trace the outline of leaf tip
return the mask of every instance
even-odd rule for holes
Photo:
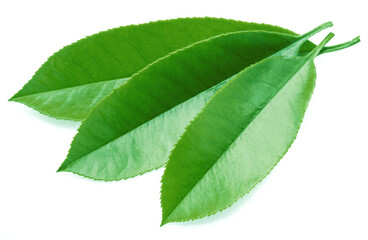
[[[8,101],[18,102],[18,100],[17,99],[23,96],[22,95],[21,93],[23,89],[20,90],[13,95]]]
[[[16,98],[15,95],[13,96],[9,99],[7,100],[10,102],[14,102]]]
[[[67,168],[65,164],[64,163],[62,164],[61,165],[57,170],[56,172],[58,173],[59,172],[64,172]]]
[[[162,203],[161,201],[162,213],[162,218],[160,226],[161,227],[167,224],[168,223],[173,222],[171,221],[170,220],[170,214],[167,214],[167,212],[162,204]]]
[[[160,226],[161,227],[162,227],[168,223],[169,223],[167,220],[167,218],[162,218],[162,220]]]

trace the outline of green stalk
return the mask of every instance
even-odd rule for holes
[[[352,46],[360,42],[360,36],[357,36],[357,37],[353,39],[350,41],[340,44],[327,47],[325,47],[321,50],[320,54],[332,52],[341,50]]]
[[[313,58],[319,55],[322,50],[327,43],[335,36],[335,34],[330,32],[321,42],[314,50],[309,53],[309,55]]]

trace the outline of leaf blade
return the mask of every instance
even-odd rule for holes
[[[161,200],[163,212],[161,225],[171,222],[189,221],[211,215],[228,207],[249,191],[268,174],[286,152],[292,143],[296,136],[315,85],[315,75],[313,62],[314,54],[320,51],[320,47],[306,57],[271,57],[246,69],[215,94],[195,120],[189,125],[170,156],[162,180]]]
[[[108,88],[106,81],[116,79],[127,78],[147,65],[171,52],[196,42],[219,34],[241,30],[263,29],[264,30],[275,31],[293,34],[291,31],[274,26],[262,24],[249,23],[231,20],[212,18],[186,18],[155,22],[118,28],[102,32],[85,38],[62,49],[49,58],[41,67],[27,84],[9,100],[20,102],[43,113],[56,118],[76,120],[81,120],[85,118],[96,103],[93,97],[86,99],[73,95],[73,103],[80,101],[79,108],[84,111],[69,111],[68,108],[73,108],[74,104],[69,104],[70,96],[68,90],[76,88],[74,91],[80,92],[84,89],[83,95],[94,96],[94,92],[82,85],[94,83],[101,88]],[[53,96],[51,100],[45,99],[51,102],[55,101],[63,104],[56,104],[51,107],[34,100],[35,95],[62,89],[66,91],[60,91],[57,96]],[[96,96],[99,101],[102,96]],[[40,99],[48,94],[43,94]],[[105,93],[105,96],[112,91]]]
[[[120,138],[142,125],[147,123],[174,107],[204,91],[208,88],[237,73],[246,66],[291,44],[297,42],[301,39],[287,35],[263,32],[239,32],[221,36],[201,42],[172,54],[151,65],[132,77],[127,84],[117,90],[97,106],[88,119],[83,122],[72,144],[67,158],[61,166],[60,171],[69,171],[95,179],[116,180],[133,176],[135,174],[121,175],[114,175],[110,173],[104,175],[90,170],[96,162],[95,158],[89,160],[85,157]],[[157,145],[157,141],[145,138],[143,133],[142,141],[147,146],[135,149],[152,149],[148,146],[157,146],[158,152],[154,160],[158,168],[165,162],[169,152],[193,116],[191,114],[190,118],[186,118],[181,128],[168,129],[162,128],[163,133],[172,138],[166,140],[172,145]],[[104,166],[113,164],[117,161],[126,161],[122,156],[127,155],[117,149],[109,151],[107,146],[105,153],[114,156],[112,160],[104,156],[103,151],[99,157],[99,163],[104,162]],[[135,161],[140,162],[149,161],[150,157],[148,153],[144,156],[137,150],[127,154],[136,156]],[[141,174],[152,169],[140,169]],[[203,101],[201,105],[196,106],[196,112],[203,106]],[[173,121],[182,121],[183,119],[177,118]],[[117,163],[116,168],[123,172]],[[252,41],[255,36],[258,41]],[[133,140],[130,144],[135,145]],[[217,59],[222,59],[221,63]],[[115,167],[105,168],[112,169]],[[105,134],[101,136],[101,132]]]
[[[58,171],[72,172],[82,176],[92,178],[96,180],[118,180],[133,177],[161,167],[165,164],[171,148],[166,146],[173,146],[179,138],[182,132],[180,131],[162,131],[165,127],[169,126],[173,129],[184,129],[210,98],[214,94],[227,82],[230,78],[188,100],[181,104],[146,123],[114,140],[90,153],[87,154],[73,163],[64,162],[60,167]],[[161,144],[148,144],[141,140],[143,133],[146,138],[154,139]],[[109,152],[109,161],[103,161],[107,152]],[[101,163],[107,166],[98,171],[92,169],[101,169]],[[134,160],[137,159],[147,159],[143,161]]]

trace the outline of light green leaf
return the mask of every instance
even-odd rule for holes
[[[226,84],[216,93],[188,127],[171,154],[162,179],[161,201],[163,212],[162,224],[192,220],[211,215],[228,207],[249,191],[268,174],[286,152],[295,138],[314,88],[316,75],[313,60],[334,34],[329,34],[315,50],[303,57],[287,57],[283,56],[271,57],[247,68]]]
[[[122,27],[109,30],[87,37],[63,48],[48,59],[35,74],[31,80],[17,93],[10,100],[22,103],[42,113],[56,118],[74,120],[83,120],[97,103],[115,89],[125,83],[124,79],[129,77],[149,64],[169,53],[204,39],[225,33],[249,30],[258,30],[273,31],[282,33],[295,34],[290,31],[276,26],[216,18],[183,18]],[[313,47],[313,43],[306,46]]]
[[[300,37],[282,34],[259,31],[252,31],[232,33],[205,40],[163,58],[136,74],[123,86],[117,89],[108,97],[98,104],[81,126],[72,144],[67,158],[58,171],[67,171],[91,178],[102,180],[116,180],[132,177],[159,167],[166,163],[169,153],[187,126],[214,93],[224,84],[223,80],[229,78],[248,66],[282,49],[289,53],[292,45],[299,47],[308,37],[330,25],[328,23]]]

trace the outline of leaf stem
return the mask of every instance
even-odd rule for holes
[[[332,26],[333,26],[332,22],[327,22],[322,24],[308,32],[304,34],[297,37],[296,41],[285,48],[280,50],[272,55],[273,56],[292,56],[297,55],[300,50],[300,48],[310,37],[323,30]]]
[[[357,36],[357,37],[347,42],[341,44],[325,47],[320,51],[320,54],[332,52],[341,50],[352,46],[360,42],[360,36]]]
[[[300,36],[300,38],[305,38],[307,39],[319,32],[325,29],[333,26],[333,24],[330,20],[329,22],[324,23],[315,28],[308,32]]]
[[[324,47],[335,35],[334,33],[330,32],[321,42],[313,51],[308,54],[313,58],[317,56],[322,50]]]

